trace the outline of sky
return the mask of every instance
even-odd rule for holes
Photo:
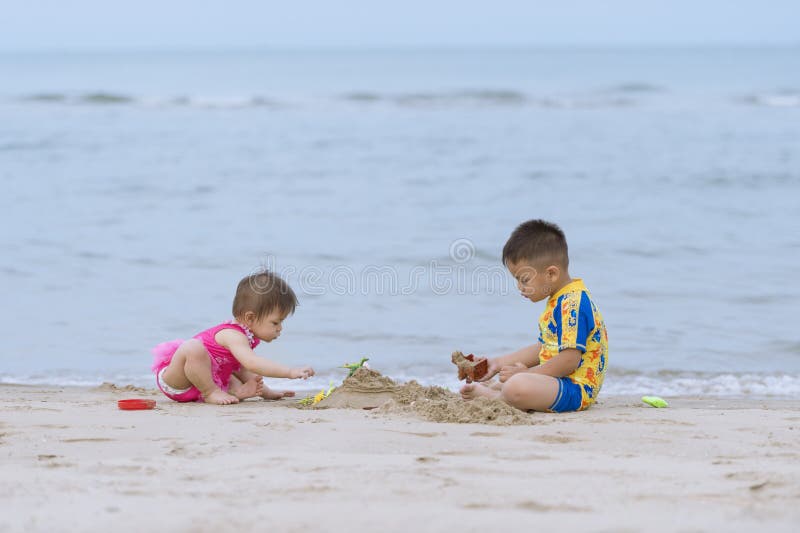
[[[274,0],[0,0],[0,51],[56,49],[183,48],[353,48],[567,46],[717,45],[724,44],[751,45],[800,44],[800,0],[478,0],[404,0],[400,1],[358,0]]]

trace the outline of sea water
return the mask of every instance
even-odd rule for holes
[[[449,355],[455,349],[483,355],[503,354],[535,342],[542,305],[523,300],[499,259],[503,244],[516,225],[532,217],[555,221],[565,230],[570,248],[570,275],[584,279],[606,320],[611,348],[605,394],[797,396],[800,392],[800,304],[800,48],[289,51],[261,50],[7,53],[0,55],[0,282],[2,286],[0,383],[90,384],[111,381],[152,386],[150,347],[162,341],[187,337],[229,318],[232,295],[240,277],[265,266],[282,274],[298,293],[300,305],[276,342],[258,347],[259,354],[289,365],[312,364],[319,374],[302,388],[321,387],[346,375],[339,365],[368,356],[373,367],[397,379],[457,386]]]

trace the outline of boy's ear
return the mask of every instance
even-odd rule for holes
[[[244,313],[243,318],[244,323],[249,326],[252,325],[255,321],[255,313],[252,311],[248,311]]]
[[[552,282],[558,279],[560,274],[560,270],[558,266],[552,265],[547,267],[545,271],[547,280]]]

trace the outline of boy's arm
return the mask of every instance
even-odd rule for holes
[[[270,361],[255,354],[250,346],[247,338],[241,333],[231,329],[225,329],[218,332],[215,337],[218,343],[227,348],[245,369],[261,376],[281,378],[290,378],[307,377],[314,374],[312,369],[304,372],[299,369],[294,369],[276,362]]]
[[[520,362],[529,368],[539,364],[539,355],[541,348],[541,343],[537,342],[536,344],[528,346],[509,354],[503,356],[499,356],[490,360],[500,367],[513,365]]]
[[[525,369],[535,366],[539,364],[539,353],[541,349],[541,343],[537,342],[536,344],[525,347],[509,354],[488,359],[488,369],[487,373],[480,381],[487,381],[493,377],[505,367],[520,365],[524,365]],[[501,374],[501,382],[504,378]]]
[[[582,356],[581,352],[577,349],[573,348],[563,350],[546,362],[528,370],[527,372],[532,373],[545,375],[558,378],[568,376],[574,372],[579,366]]]

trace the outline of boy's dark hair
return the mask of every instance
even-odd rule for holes
[[[286,315],[293,314],[298,303],[297,297],[289,285],[275,273],[265,270],[244,277],[238,284],[232,307],[233,316],[237,318],[241,317],[248,311],[254,312],[257,320],[269,315],[276,308]]]
[[[563,231],[555,224],[539,219],[527,221],[519,225],[513,232],[503,248],[502,257],[503,264],[516,263],[523,260],[540,265],[545,262],[567,268],[569,263],[567,242]]]

